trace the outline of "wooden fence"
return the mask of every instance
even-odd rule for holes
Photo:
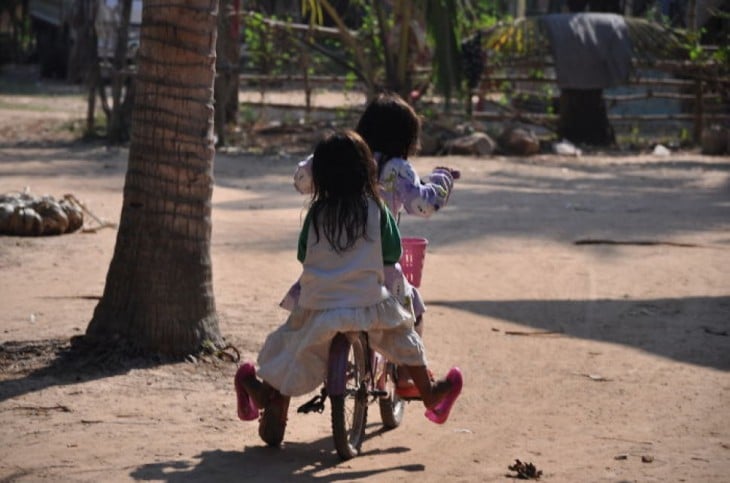
[[[623,105],[654,99],[667,100],[666,104],[675,104],[674,112],[655,112],[609,113],[609,120],[613,124],[631,123],[635,125],[680,122],[691,125],[694,140],[698,141],[705,126],[711,123],[730,123],[730,78],[707,72],[703,67],[684,62],[662,62],[651,65],[634,65],[634,72],[627,85],[620,88],[604,90],[604,97],[609,112]],[[544,62],[538,66],[512,66],[483,77],[478,87],[473,90],[466,109],[474,119],[502,122],[516,120],[548,126],[557,124],[557,96],[559,92],[552,65]],[[536,69],[542,75],[528,75]],[[532,105],[525,103],[523,99],[533,99]],[[477,107],[470,104],[477,98]],[[486,104],[492,108],[483,108]]]
[[[664,62],[649,66],[635,65],[635,73],[625,87],[603,91],[611,124],[631,124],[638,127],[660,123],[675,122],[687,125],[695,142],[699,140],[704,127],[711,123],[730,124],[730,79],[726,77],[693,73],[691,79],[685,74],[691,67],[685,63]],[[541,64],[539,71],[548,74],[537,76],[528,74],[530,67],[514,66],[483,76],[478,87],[473,90],[464,108],[452,110],[451,115],[491,122],[519,121],[543,126],[554,130],[558,119],[557,97],[560,92],[550,64]],[[273,86],[285,86],[291,89],[300,89],[302,93],[301,102],[267,103],[269,107],[284,109],[303,109],[307,111],[334,110],[338,108],[318,106],[314,103],[312,94],[317,88],[365,90],[361,84],[352,85],[351,79],[336,75],[272,75],[242,74],[240,78],[242,89],[247,85],[260,86],[265,91]],[[648,100],[662,100],[674,105],[672,112],[648,112],[610,113],[619,107]],[[261,103],[248,101],[242,103],[255,107]],[[438,100],[431,98],[425,101],[433,105]]]

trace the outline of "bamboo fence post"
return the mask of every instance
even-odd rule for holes
[[[309,61],[310,59],[308,47],[300,42],[302,65],[304,80],[303,79],[304,84],[305,104],[306,120],[309,121],[311,112],[311,97],[312,89],[309,76]],[[311,29],[306,35],[308,41],[311,41],[312,33],[311,35]]]
[[[703,129],[703,115],[704,113],[702,80],[698,79],[695,82],[696,93],[694,107],[694,130],[693,137],[695,143],[700,143]]]

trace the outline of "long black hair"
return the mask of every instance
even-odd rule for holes
[[[355,131],[347,130],[332,134],[319,142],[314,151],[312,164],[313,190],[312,200],[310,208],[312,225],[318,242],[321,232],[335,252],[343,252],[353,247],[358,239],[367,236],[368,199],[380,200],[377,184],[376,166],[367,144]]]
[[[398,94],[385,92],[379,94],[370,101],[358,122],[356,129],[368,145],[372,152],[381,154],[377,159],[379,176],[386,161],[397,156],[407,160],[409,155],[415,154],[420,146],[421,120],[412,107]]]

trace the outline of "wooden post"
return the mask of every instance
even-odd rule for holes
[[[86,136],[92,136],[95,129],[95,116],[96,96],[97,86],[100,81],[98,59],[94,59],[94,64],[90,65],[87,75],[87,86],[88,90],[87,101],[86,130]]]
[[[311,96],[312,88],[310,83],[309,68],[309,62],[310,58],[309,54],[309,50],[307,46],[300,43],[301,63],[304,79],[305,105],[306,121],[309,121],[311,112]],[[305,34],[308,43],[312,41],[312,35],[311,30]]]
[[[526,0],[517,0],[516,11],[515,18],[521,18],[525,17],[526,11]]]
[[[689,0],[687,5],[686,22],[687,23],[686,27],[690,32],[695,33],[697,29],[697,20],[696,22],[697,14],[697,4],[696,0]]]
[[[700,143],[702,135],[704,121],[703,120],[704,111],[703,100],[703,91],[702,80],[698,79],[695,82],[695,86],[696,92],[694,110],[694,126],[693,139],[695,143]]]
[[[111,70],[112,102],[112,111],[109,123],[107,129],[107,140],[109,144],[116,145],[127,139],[128,139],[131,119],[125,118],[122,102],[122,98],[124,87],[125,76],[124,69],[126,65],[128,34],[132,5],[132,0],[121,0],[121,24],[117,27],[116,44]]]

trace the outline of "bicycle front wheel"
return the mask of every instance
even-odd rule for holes
[[[330,395],[333,438],[335,447],[340,457],[344,460],[351,459],[359,454],[364,437],[367,418],[368,394],[367,344],[363,333],[349,341],[348,354],[345,370],[345,390],[343,395]]]
[[[396,367],[388,361],[384,378],[385,383],[383,389],[388,395],[379,397],[379,403],[380,413],[383,424],[386,429],[393,429],[398,427],[401,423],[403,419],[405,410],[405,401],[399,397],[396,392],[395,375]]]

